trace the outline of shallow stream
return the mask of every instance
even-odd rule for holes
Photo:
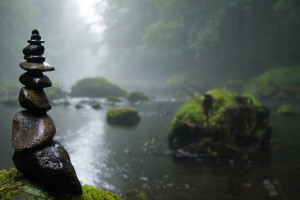
[[[280,116],[276,114],[277,103],[269,103],[272,113],[270,121],[273,126],[273,138],[272,149],[269,155],[252,160],[239,161],[232,159],[217,160],[207,159],[187,159],[173,158],[168,152],[167,136],[170,130],[172,118],[183,101],[170,97],[157,97],[153,96],[150,101],[132,105],[137,108],[141,116],[141,122],[134,128],[125,128],[107,125],[105,116],[108,109],[112,107],[119,107],[131,105],[125,100],[117,104],[108,103],[103,99],[71,98],[67,100],[72,104],[68,106],[53,104],[53,108],[48,113],[54,121],[57,129],[55,139],[62,143],[68,151],[79,178],[83,183],[92,185],[121,194],[129,190],[137,188],[146,191],[151,199],[160,200],[170,199],[174,200],[225,199],[290,199],[298,199],[300,194],[300,157],[298,153],[300,149],[300,118]],[[20,107],[13,108],[0,105],[0,125],[1,129],[0,138],[0,169],[9,169],[14,166],[12,160],[13,150],[10,139],[12,119],[15,113],[19,111]],[[89,101],[96,101],[101,103],[103,109],[95,110],[89,105]],[[75,106],[79,104],[83,104],[80,110]],[[61,103],[57,101],[53,103]]]

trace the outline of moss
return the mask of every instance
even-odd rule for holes
[[[213,107],[209,119],[204,113],[202,103],[204,97],[198,94],[196,94],[183,105],[178,111],[173,120],[171,133],[169,135],[170,148],[177,149],[181,148],[190,152],[197,153],[206,153],[214,156],[221,155],[224,148],[231,147],[235,150],[235,147],[246,147],[262,140],[269,140],[269,131],[268,116],[269,112],[267,108],[261,106],[260,102],[250,95],[241,97],[234,93],[230,92],[225,89],[215,89],[207,92],[209,94],[213,96]]]
[[[62,90],[62,88],[57,84],[55,85],[51,86],[53,87],[46,88],[44,89],[46,94],[49,100],[50,98],[50,100],[64,98],[66,97],[68,93]]]
[[[71,89],[71,95],[74,96],[97,97],[101,97],[118,96],[126,96],[127,92],[123,89],[117,85],[112,83],[105,79],[101,77],[96,77],[92,78],[85,78],[81,80],[80,80],[73,85]]]
[[[96,103],[91,104],[91,107],[96,110],[98,110],[102,108],[100,103],[94,102]]]
[[[137,110],[134,108],[130,107],[127,107],[123,108],[113,108],[108,111],[106,115],[107,121],[110,124],[128,126],[133,126],[137,124],[140,120],[140,117]]]
[[[140,190],[134,189],[135,190],[131,190],[122,195],[122,199],[125,200],[147,200],[150,198],[148,198],[146,193],[145,192]]]
[[[109,102],[113,102],[113,103],[122,101],[117,97],[115,96],[109,96],[106,100]]]
[[[285,104],[285,105],[280,106],[277,111],[278,114],[283,115],[300,115],[300,108],[298,107],[293,106],[289,104]]]
[[[293,89],[293,87],[297,87],[296,88],[300,86],[300,66],[295,66],[297,67],[286,67],[276,68],[268,70],[263,73],[252,79],[245,85],[244,90],[247,93],[249,93],[259,98],[267,97],[271,97],[275,95],[284,95],[280,93],[280,89],[282,86],[287,87]]]
[[[42,200],[57,199],[80,200],[89,200],[93,199],[106,200],[122,200],[119,196],[111,192],[103,191],[99,188],[87,185],[82,185],[83,194],[81,195],[61,194],[57,194],[52,191],[48,191],[44,188],[36,183],[29,181],[19,172],[15,169],[11,169],[10,171],[2,170],[0,172],[0,199],[10,200],[11,199],[18,199],[29,200],[33,199]]]
[[[147,101],[148,99],[148,98],[144,93],[140,92],[134,92],[136,91],[129,93],[128,98],[128,100],[132,103],[134,103],[138,101]]]

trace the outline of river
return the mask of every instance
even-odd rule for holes
[[[166,97],[152,96],[148,102],[143,102],[134,105],[140,113],[141,121],[135,128],[125,128],[110,126],[106,121],[106,112],[109,108],[127,106],[131,104],[124,100],[116,104],[106,103],[105,99],[69,98],[70,106],[56,105],[59,101],[54,102],[53,107],[48,113],[52,118],[57,128],[55,139],[62,143],[69,153],[78,176],[83,183],[92,185],[121,194],[129,190],[137,188],[146,191],[151,199],[160,200],[166,199],[179,200],[194,200],[205,199],[209,200],[222,199],[285,199],[297,199],[300,194],[300,157],[298,153],[300,149],[300,128],[299,117],[292,117],[280,116],[275,113],[279,102],[269,103],[271,114],[270,121],[272,125],[273,135],[272,149],[269,155],[255,160],[238,161],[233,159],[177,159],[168,154],[167,136],[170,130],[172,118],[183,101],[172,97]],[[10,139],[12,119],[15,113],[19,111],[21,107],[6,107],[0,104],[0,125],[1,129],[0,138],[0,169],[9,169],[14,167],[12,160],[13,150]],[[95,110],[87,103],[83,104],[82,108],[78,109],[74,106],[82,102],[97,101],[101,103],[103,109]]]

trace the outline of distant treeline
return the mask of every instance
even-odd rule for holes
[[[183,79],[206,80],[206,76],[212,81],[231,78],[240,79],[248,78],[265,70],[273,67],[294,65],[300,63],[300,14],[300,0],[294,0],[132,0],[128,1],[118,0],[107,0],[104,20],[106,27],[105,36],[103,43],[108,47],[109,53],[107,64],[116,66],[123,69],[122,73],[130,75],[133,71],[137,75],[142,75],[145,71],[149,75],[166,79],[173,77],[174,81]]]

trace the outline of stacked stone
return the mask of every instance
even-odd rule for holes
[[[81,186],[67,152],[61,144],[53,139],[56,132],[56,128],[52,119],[46,112],[52,108],[43,89],[52,86],[50,79],[42,73],[55,70],[54,66],[44,63],[45,59],[42,55],[44,52],[43,42],[37,30],[33,30],[32,35],[30,40],[28,40],[29,45],[23,49],[25,62],[20,63],[20,67],[28,72],[20,76],[19,81],[25,86],[20,90],[19,97],[19,102],[22,107],[26,109],[15,114],[12,127],[12,144],[15,149],[13,160],[16,168],[29,178],[35,180],[45,186],[55,191],[68,193],[81,194],[82,190]]]

